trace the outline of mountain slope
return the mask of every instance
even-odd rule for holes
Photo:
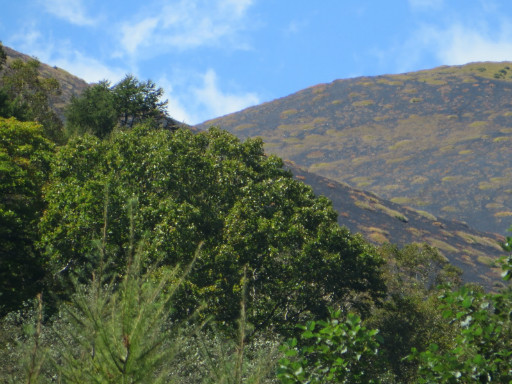
[[[478,231],[461,222],[437,218],[427,212],[406,207],[384,200],[371,193],[356,189],[344,184],[305,171],[290,162],[286,162],[286,166],[294,175],[298,179],[311,186],[316,194],[328,197],[339,214],[338,223],[345,226],[355,233],[360,233],[367,239],[376,244],[382,244],[388,242],[401,246],[412,243],[426,243],[437,248],[452,264],[460,268],[463,272],[463,277],[465,281],[477,282],[489,290],[501,285],[500,270],[497,259],[504,254],[499,244],[505,240],[503,236]]]
[[[61,87],[61,94],[53,98],[52,103],[52,108],[62,120],[65,120],[64,108],[70,103],[73,96],[78,96],[91,85],[86,82],[82,79],[75,76],[64,70],[57,67],[52,67],[42,62],[39,69],[42,76],[55,78],[59,83]],[[34,58],[14,50],[6,46],[2,46],[7,56],[8,63],[9,62],[16,59],[26,61],[30,60]],[[160,126],[167,129],[174,129],[186,126],[173,118],[168,116],[163,116],[159,121]],[[198,130],[193,127],[188,126],[186,127],[194,131]]]
[[[303,170],[290,161],[286,165],[297,178],[312,186],[315,193],[329,197],[333,202],[333,206],[340,214],[338,222],[346,226],[353,232],[359,232],[372,242],[379,244],[387,241],[400,245],[415,242],[426,242],[436,247],[455,265],[463,269],[465,280],[478,282],[491,290],[499,281],[499,272],[494,260],[502,254],[497,242],[505,240],[502,236],[476,231],[459,222],[439,219],[422,211],[417,211],[379,198],[375,195]],[[60,111],[70,101],[71,95],[80,93],[88,86],[86,82],[62,70],[41,63],[42,75],[55,77],[64,89],[59,103]],[[4,46],[10,60],[17,58],[27,60],[31,58]],[[173,119],[168,119],[173,124],[177,124]],[[189,129],[196,130],[193,126]]]
[[[357,78],[337,81],[312,87],[283,98],[203,123],[198,128],[217,125],[243,138],[261,136],[267,144],[267,151],[293,161],[299,166],[323,176],[374,192],[387,199],[433,213],[437,216],[464,221],[481,230],[502,233],[512,224],[512,176],[510,143],[512,139],[512,63],[474,63],[455,67],[445,67],[405,74]]]
[[[77,77],[62,69],[56,67],[52,67],[41,62],[40,69],[41,75],[45,77],[52,77],[58,80],[62,91],[61,95],[57,96],[54,101],[53,106],[59,116],[62,118],[64,108],[71,99],[73,95],[77,96],[86,89],[89,85],[87,82]],[[3,45],[3,49],[6,53],[8,62],[17,59],[25,61],[32,59],[31,57]]]

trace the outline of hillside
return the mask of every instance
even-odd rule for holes
[[[473,63],[463,66],[445,67],[405,74],[355,78],[314,86],[286,97],[203,123],[199,128],[216,125],[243,138],[261,136],[266,143],[266,150],[290,160],[309,171],[358,188],[368,190],[393,202],[413,207],[441,217],[463,221],[480,230],[504,234],[512,222],[512,178],[510,142],[512,138],[512,63]]]
[[[77,77],[62,69],[42,63],[40,68],[42,76],[56,78],[61,86],[61,95],[57,96],[54,101],[53,106],[56,111],[61,118],[63,117],[63,109],[70,100],[73,95],[78,95],[89,86],[87,82]],[[26,61],[32,59],[31,57],[5,46],[2,46],[6,54],[8,62],[15,59],[19,59]]]
[[[497,242],[504,240],[502,236],[491,233],[477,231],[460,222],[440,218],[428,213],[424,209],[418,210],[385,200],[372,193],[362,191],[363,184],[354,189],[345,183],[336,181],[305,171],[292,162],[287,162],[286,166],[299,179],[312,187],[316,194],[326,196],[333,201],[334,208],[340,213],[338,223],[346,226],[354,233],[361,233],[374,244],[381,244],[388,241],[400,245],[415,242],[426,242],[438,248],[443,255],[464,271],[464,278],[468,281],[476,281],[490,289],[499,281],[499,270],[495,264],[495,259],[503,254]],[[78,94],[88,86],[84,81],[62,70],[42,64],[43,74],[57,78],[61,84],[63,91],[57,110],[61,111],[73,94]],[[27,61],[29,57],[5,47],[7,53],[11,60],[17,57]],[[173,119],[168,120],[174,125],[178,125]],[[189,127],[195,132],[195,127]]]
[[[85,89],[91,85],[82,79],[60,68],[41,63],[40,70],[42,76],[55,78],[59,83],[61,87],[61,94],[52,100],[52,107],[60,118],[65,121],[64,110],[71,100],[72,96],[79,96]],[[7,56],[8,62],[17,59],[25,61],[32,59],[31,57],[5,46],[2,46]],[[168,116],[162,118],[159,122],[162,127],[166,129],[175,129],[186,125]],[[197,131],[195,127],[186,126],[193,131]]]
[[[495,260],[504,255],[499,243],[505,240],[502,236],[491,233],[480,232],[459,221],[441,219],[421,210],[417,210],[387,201],[370,192],[366,192],[303,170],[292,163],[287,162],[286,166],[294,175],[298,179],[311,186],[316,194],[328,197],[339,214],[338,219],[339,224],[348,228],[354,233],[360,233],[367,239],[376,244],[382,244],[388,242],[402,246],[411,243],[426,243],[437,248],[450,262],[462,270],[464,280],[478,283],[489,289],[493,289],[501,285],[500,269]]]

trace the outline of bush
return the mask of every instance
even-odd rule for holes
[[[285,356],[280,362],[278,377],[283,384],[330,383],[378,383],[378,358],[379,354],[378,331],[366,329],[361,323],[361,319],[356,315],[350,312],[344,318],[339,311],[331,312],[330,320],[324,321],[311,321],[301,328],[303,332],[299,341],[295,338],[290,340],[283,346],[282,350]]]

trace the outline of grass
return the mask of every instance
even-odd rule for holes
[[[461,180],[462,178],[462,176],[446,176],[441,179],[442,182],[456,182]]]
[[[373,179],[366,177],[354,177],[356,178],[351,178],[350,181],[355,184],[356,184],[357,187],[361,187],[371,185],[374,181]]]
[[[323,158],[325,156],[325,152],[316,150],[318,151],[315,151],[311,152],[306,156],[308,159],[312,159]]]
[[[494,267],[496,266],[496,262],[493,258],[486,256],[478,256],[477,259],[478,262],[489,267]]]
[[[406,216],[400,212],[389,208],[379,203],[374,205],[375,208],[381,211],[387,215],[391,217],[393,217],[403,222],[408,222],[409,219]]]
[[[281,113],[280,115],[281,119],[285,119],[289,117],[298,113],[298,110],[294,108],[293,109],[289,109],[282,112]]]
[[[415,212],[419,214],[419,215],[428,219],[429,220],[433,221],[437,221],[437,217],[428,212],[421,210],[415,210]]]
[[[493,142],[497,142],[508,141],[512,140],[512,137],[506,136],[502,136],[500,137],[495,138],[494,137]]]
[[[393,151],[397,149],[402,148],[411,144],[412,140],[408,139],[404,139],[397,142],[392,145],[388,146],[388,149]]]
[[[388,159],[386,159],[385,163],[388,164],[394,164],[404,162],[406,162],[412,159],[413,157],[412,155],[408,155],[408,156],[399,157]]]
[[[414,199],[407,197],[395,197],[389,200],[392,202],[401,205],[412,204],[414,203]]]
[[[389,240],[383,233],[379,232],[373,232],[369,234],[368,233],[367,237],[369,240],[375,243],[380,244],[384,244],[389,242]]]
[[[442,240],[432,237],[430,237],[426,239],[428,243],[437,248],[441,251],[443,251],[451,253],[457,253],[459,250],[453,246]]]
[[[240,132],[238,131],[248,130],[256,126],[254,125],[256,124],[251,124],[247,123],[249,124],[243,124],[239,125],[234,128],[235,131]]]
[[[369,100],[365,100],[357,101],[352,103],[352,106],[356,107],[360,107],[369,106],[374,104],[374,102],[375,101],[367,99]]]
[[[406,231],[410,233],[417,238],[421,238],[424,234],[425,232],[413,227],[409,227],[405,229],[407,230]]]
[[[498,212],[493,215],[496,217],[508,217],[512,216],[512,211],[500,211],[502,212]]]
[[[358,200],[357,200],[353,203],[358,207],[367,210],[371,211],[375,211],[376,210],[372,205],[367,202]]]
[[[383,84],[393,86],[399,86],[403,85],[403,81],[397,80],[393,80],[386,78],[378,78],[377,81],[378,84]]]
[[[488,182],[480,182],[478,186],[479,189],[484,191],[487,190],[491,189],[495,189],[499,187],[500,186],[494,183]]]
[[[485,246],[494,248],[497,250],[501,250],[501,246],[498,244],[497,240],[491,238],[468,233],[463,231],[457,231],[456,234],[457,235],[463,239],[469,244],[477,244]]]

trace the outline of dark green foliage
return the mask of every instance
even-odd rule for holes
[[[34,246],[39,237],[37,227],[44,205],[42,194],[42,187],[48,176],[50,159],[53,153],[53,145],[43,137],[43,130],[38,124],[19,122],[13,118],[7,119],[0,118],[0,277],[0,315],[20,305],[22,301],[32,297],[40,288],[43,275],[43,263],[39,252]]]
[[[458,286],[461,282],[461,270],[451,265],[445,257],[440,254],[438,250],[427,244],[409,244],[401,248],[392,244],[385,244],[380,249],[380,253],[387,262],[384,268],[387,280],[388,294],[403,297],[418,295],[424,297],[435,291],[439,285],[451,284],[453,286]]]
[[[502,264],[502,269],[503,271],[502,276],[505,281],[509,281],[512,277],[512,237],[508,236],[506,238],[506,242],[502,244],[501,245],[504,251],[508,252],[509,253],[508,257],[505,258]],[[512,227],[508,230],[512,232]]]
[[[114,128],[117,121],[117,113],[114,106],[114,99],[108,82],[103,81],[86,89],[79,97],[73,97],[69,105],[66,110],[66,126],[68,135],[90,133],[102,138],[111,133]]]
[[[426,348],[416,345],[412,347],[408,360],[418,364],[417,379],[418,383],[466,383],[471,382],[488,383],[492,382],[501,383],[512,383],[512,291],[508,288],[497,294],[493,293],[484,293],[481,288],[467,285],[455,291],[445,291],[440,297],[438,308],[444,319],[444,323],[453,329],[452,337],[447,344],[441,345],[437,342],[433,342]],[[503,276],[506,281],[510,278],[510,255],[503,264]],[[511,252],[511,238],[507,236],[507,242],[502,246],[505,251]]]
[[[127,258],[130,239],[127,217],[128,201],[135,199],[137,203],[134,213],[134,241],[147,237],[149,261],[162,258],[166,265],[188,265],[199,243],[204,243],[197,262],[189,275],[177,304],[177,316],[184,316],[201,302],[206,303],[205,315],[211,314],[219,321],[230,325],[238,317],[243,271],[247,265],[247,318],[257,329],[272,327],[293,328],[293,323],[308,316],[326,317],[328,305],[347,303],[355,292],[367,294],[370,299],[378,299],[384,289],[379,270],[381,262],[374,249],[360,238],[351,235],[337,225],[335,212],[326,198],[316,198],[308,187],[296,181],[283,169],[281,159],[264,156],[261,140],[251,140],[241,143],[233,136],[216,128],[197,135],[183,129],[173,133],[138,126],[131,131],[114,134],[108,142],[89,136],[77,138],[61,149],[56,158],[46,196],[48,207],[42,221],[42,242],[52,272],[64,277],[70,270],[81,275],[88,274],[95,262],[91,248],[92,241],[101,237],[106,219],[106,253],[121,269]],[[107,199],[108,213],[105,220],[103,207]]]
[[[437,310],[439,291],[435,288],[440,284],[452,283],[455,287],[460,279],[460,272],[455,269],[433,248],[427,245],[410,244],[400,249],[396,245],[386,244],[379,249],[386,262],[384,266],[384,273],[388,289],[388,296],[383,305],[374,309],[371,316],[365,323],[370,327],[379,329],[379,333],[382,342],[381,351],[388,365],[388,369],[396,378],[397,382],[415,382],[417,372],[417,363],[413,361],[404,361],[413,346],[423,351],[433,342],[447,349],[454,332],[443,319],[441,311]]]
[[[7,57],[5,51],[4,51],[2,43],[0,41],[0,70],[1,70],[7,59]]]
[[[436,343],[445,349],[449,347],[451,339],[454,335],[452,328],[444,320],[441,312],[437,309],[438,301],[433,292],[431,297],[422,297],[418,295],[394,296],[388,299],[382,307],[375,310],[370,318],[366,323],[368,327],[379,329],[379,333],[382,343],[380,347],[382,357],[390,374],[394,375],[398,383],[414,383],[417,376],[418,362],[410,360],[404,360],[410,353],[412,347],[424,350],[432,343]]]
[[[105,281],[99,268],[88,286],[78,286],[70,304],[65,304],[62,316],[65,320],[65,326],[58,333],[61,342],[55,346],[55,366],[59,377],[67,383],[167,383],[169,373],[173,370],[172,361],[179,347],[178,342],[173,346],[163,342],[177,339],[169,333],[168,316],[172,298],[180,282],[173,270],[159,270],[158,279],[154,278],[156,264],[143,273],[141,263],[141,252],[135,252],[120,281]]]
[[[282,348],[285,356],[280,362],[278,377],[283,384],[300,384],[355,383],[379,383],[377,358],[379,353],[378,331],[374,329],[370,330],[363,326],[359,317],[352,313],[342,316],[340,311],[332,312],[328,321],[311,321],[300,327],[303,331],[299,340],[291,339]]]
[[[59,83],[53,78],[44,78],[39,75],[40,63],[38,60],[34,59],[25,62],[19,59],[9,62],[0,80],[0,112],[2,117],[15,117],[22,121],[36,121],[43,126],[45,136],[57,143],[63,143],[63,138],[62,123],[56,114],[52,109],[52,98],[61,92]]]
[[[512,306],[512,297],[510,291],[500,294],[484,294],[481,290],[464,287],[457,291],[444,293],[440,308],[445,319],[455,327],[457,332],[448,349],[443,349],[437,344],[433,343],[424,351],[413,348],[409,360],[419,360],[418,383],[464,383],[473,382],[488,383],[492,382],[501,383],[508,383],[512,381],[512,347],[511,343],[512,331],[510,314]]]
[[[130,128],[139,123],[158,120],[167,117],[166,109],[167,101],[160,101],[163,94],[162,88],[158,88],[150,79],[143,83],[131,75],[127,75],[123,80],[111,87],[109,81],[103,81],[87,89],[78,97],[73,97],[66,111],[66,127],[68,135],[81,135],[88,133],[104,138],[112,132],[117,125],[121,128]]]
[[[136,124],[140,123],[148,119],[154,118],[158,118],[165,115],[165,108],[168,101],[159,101],[163,93],[162,88],[156,88],[156,84],[149,80],[142,82],[137,79],[132,75],[127,75],[123,80],[114,86],[113,91],[116,112],[119,114],[119,123],[121,127],[126,127],[131,128]]]
[[[160,268],[158,262],[144,268],[145,246],[142,242],[134,252],[134,257],[121,274],[112,279],[105,279],[103,267],[108,263],[102,264],[85,284],[75,283],[75,292],[67,302],[61,304],[60,312],[49,319],[43,319],[42,305],[40,294],[36,311],[26,310],[12,313],[0,320],[0,381],[12,383],[163,383],[204,384],[276,383],[274,370],[277,359],[277,337],[265,338],[260,336],[248,342],[244,337],[245,329],[244,310],[241,310],[239,342],[228,339],[221,332],[210,332],[203,322],[173,323],[169,318],[177,290],[185,275],[177,276],[176,269]],[[100,259],[103,245],[101,241],[97,250]]]

